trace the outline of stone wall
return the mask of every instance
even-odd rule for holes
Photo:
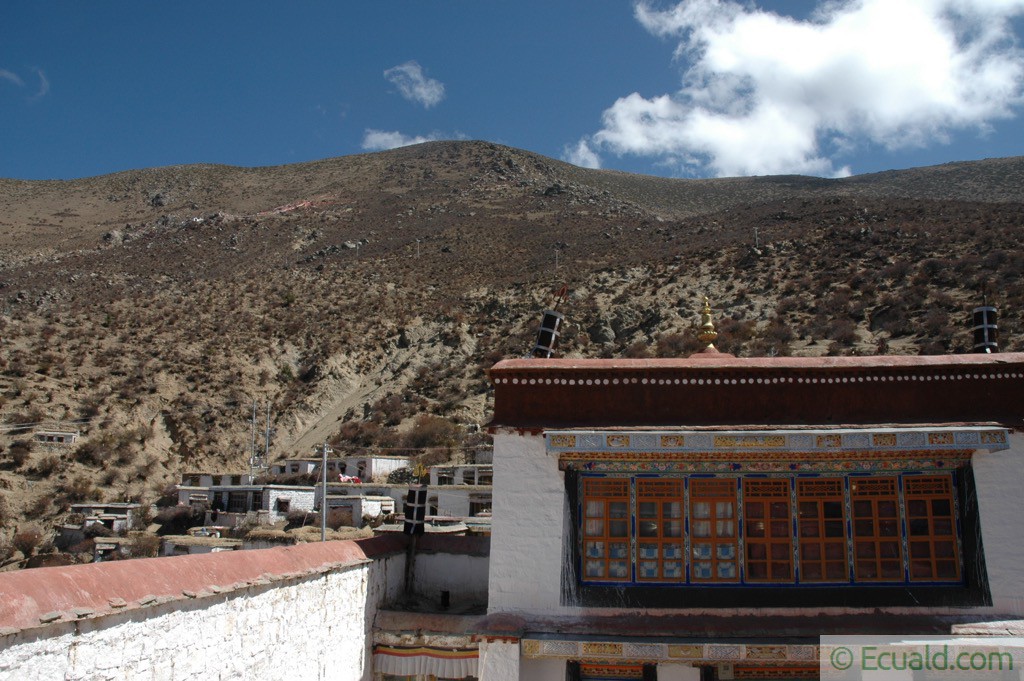
[[[1024,436],[1018,433],[1010,435],[1010,448],[999,452],[981,452],[973,458],[972,464],[977,490],[985,561],[994,608],[999,611],[1019,616],[1024,614],[1024,583],[1021,568],[1024,563],[1024,535],[1022,535],[1019,510],[1024,481]]]
[[[388,537],[360,542],[332,542],[262,550],[30,570],[0,576],[0,679],[56,678],[73,679],[333,679],[360,681],[372,678],[371,631],[374,615],[381,604],[395,599],[404,585],[404,539]]]

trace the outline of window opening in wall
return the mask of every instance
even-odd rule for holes
[[[960,567],[957,553],[956,528],[951,478],[945,476],[905,477],[905,497],[908,532],[908,544],[911,581],[929,581],[960,578]]]
[[[683,484],[682,479],[666,480],[641,479],[637,481],[637,521],[638,547],[637,580],[642,581],[656,580],[661,581],[680,580],[684,578],[682,514]]]
[[[860,581],[897,580],[902,577],[902,555],[898,512],[897,479],[893,478],[855,478],[850,481],[850,492],[853,514],[854,555],[855,578]]]
[[[232,492],[228,494],[227,511],[233,513],[241,513],[248,510],[247,503],[247,493],[243,492]]]
[[[799,475],[715,476],[698,475],[628,476],[584,474],[580,475],[579,534],[581,582],[595,584],[630,583],[640,585],[677,584],[720,585],[922,583],[945,584],[964,582],[954,474],[905,473],[886,475],[810,476]]]
[[[745,529],[746,541],[745,545],[746,577],[748,581],[764,581],[787,582],[793,580],[790,493],[790,481],[786,479],[744,479],[743,484]]]
[[[836,478],[822,479],[804,479],[796,481],[798,512],[799,551],[801,568],[801,580],[809,582],[840,582],[849,580],[843,480]]]
[[[738,559],[738,537],[736,525],[737,512],[736,480],[729,478],[714,479],[692,479],[690,485],[690,522],[692,562],[691,567],[691,579],[696,582],[733,582],[739,580]]]
[[[584,482],[585,489],[584,536],[585,576],[590,579],[627,581],[630,577],[629,540],[629,480],[623,479],[586,478]]]

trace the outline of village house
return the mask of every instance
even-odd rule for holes
[[[328,458],[326,467],[329,479],[337,480],[342,476],[368,482],[378,478],[386,478],[392,471],[411,466],[408,457],[376,455],[356,455],[343,457]],[[297,457],[271,464],[269,471],[270,475],[319,475],[322,457]]]
[[[135,529],[142,520],[140,503],[77,503],[71,505],[68,520],[58,528],[58,533],[55,542],[58,547],[69,548],[83,541],[90,535],[122,534],[131,529]]]
[[[206,513],[205,525],[236,526],[244,523],[261,524],[271,524],[286,519],[289,513],[297,511],[312,512],[316,506],[318,491],[312,486],[237,484],[201,486],[179,485],[178,490],[178,505],[189,505],[205,509]]]
[[[45,430],[38,430],[33,433],[33,438],[35,442],[48,445],[62,445],[69,446],[75,444],[78,440],[81,434],[77,431]]]

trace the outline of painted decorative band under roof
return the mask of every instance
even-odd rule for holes
[[[1009,448],[1009,431],[1005,428],[981,426],[958,427],[809,430],[723,431],[649,431],[615,432],[591,430],[552,430],[544,433],[548,450],[559,452],[738,452],[770,452],[789,451],[807,453],[828,453],[840,451],[953,451],[967,449],[1003,450]]]

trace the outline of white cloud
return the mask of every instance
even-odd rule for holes
[[[945,142],[954,131],[968,129],[985,130],[993,120],[1010,117],[1022,101],[1024,55],[1017,46],[1009,20],[1024,13],[1024,0],[838,0],[820,4],[812,18],[802,22],[727,0],[688,0],[663,11],[643,2],[635,7],[636,18],[650,33],[679,40],[675,58],[686,65],[680,91],[648,98],[636,92],[620,98],[603,113],[603,125],[586,149],[681,160],[691,173],[726,175],[793,173],[845,175],[850,169],[836,166],[836,158],[862,144],[878,144],[891,149]]]
[[[440,81],[426,77],[421,66],[415,61],[409,61],[384,71],[384,77],[398,88],[402,96],[408,100],[422,104],[426,109],[438,104],[445,97],[445,87]]]
[[[50,84],[44,72],[40,69],[35,69],[40,81],[39,89],[32,99],[38,99],[48,94],[50,90]]]
[[[580,140],[575,146],[566,146],[563,151],[562,159],[572,164],[586,168],[598,169],[601,168],[601,157],[593,150],[587,138]]]
[[[17,86],[22,87],[24,84],[23,80],[16,74],[12,72],[5,69],[0,69],[0,79],[6,80]]]
[[[453,133],[433,132],[424,136],[412,136],[396,131],[386,131],[374,129],[365,129],[362,145],[363,150],[374,151],[385,150],[433,141],[446,140],[464,140],[469,138],[464,134],[457,132]]]

